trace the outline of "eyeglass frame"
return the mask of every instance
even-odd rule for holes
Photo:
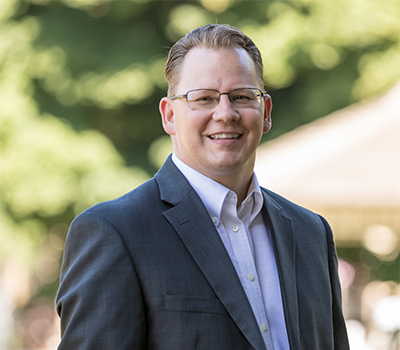
[[[169,98],[172,100],[185,99],[188,104],[189,108],[192,109],[190,106],[190,102],[188,101],[187,97],[190,92],[197,91],[202,91],[204,90],[209,91],[213,91],[218,92],[219,96],[218,95],[217,103],[214,107],[210,108],[196,109],[199,110],[207,110],[212,109],[218,106],[220,99],[221,95],[228,95],[228,97],[231,103],[233,103],[230,94],[235,91],[239,90],[243,90],[247,89],[252,90],[256,90],[259,94],[257,100],[259,105],[258,106],[261,104],[261,99],[266,96],[267,96],[267,92],[265,92],[258,88],[252,88],[242,87],[244,88],[240,88],[234,89],[228,92],[221,92],[217,90],[213,89],[193,89],[188,91],[184,94],[176,95]]]

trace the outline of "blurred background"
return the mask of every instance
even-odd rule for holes
[[[157,103],[166,93],[163,68],[168,51],[175,41],[195,27],[209,23],[227,23],[237,26],[253,39],[261,50],[265,66],[264,83],[273,100],[273,129],[264,137],[258,153],[257,168],[261,184],[325,216],[333,227],[339,258],[339,270],[343,291],[344,310],[353,349],[399,350],[400,308],[400,87],[400,2],[396,0],[268,1],[229,0],[173,1],[128,0],[122,1],[96,0],[0,0],[0,7],[0,174],[1,178],[0,231],[0,349],[14,350],[55,349],[60,338],[59,321],[54,305],[64,241],[70,222],[78,213],[97,202],[117,197],[139,185],[155,173],[172,149],[169,138],[163,131]]]

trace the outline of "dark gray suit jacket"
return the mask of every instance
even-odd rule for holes
[[[250,305],[230,258],[202,202],[191,186],[169,158],[154,178],[127,194],[112,201],[98,204],[79,215],[72,223],[66,241],[57,300],[57,310],[61,318],[62,338],[59,349],[66,350],[184,349],[225,350],[266,349]],[[292,350],[348,350],[347,336],[341,309],[341,293],[337,273],[337,260],[331,230],[323,218],[263,188],[264,201],[263,216],[271,229],[282,291],[284,311],[290,346]]]

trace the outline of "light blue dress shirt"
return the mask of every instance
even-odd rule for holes
[[[290,350],[284,315],[279,279],[271,234],[263,219],[261,211],[263,204],[263,197],[255,173],[253,177],[246,197],[237,210],[237,196],[234,192],[191,168],[181,161],[174,152],[172,160],[186,178],[202,200],[223,242],[236,270],[252,308],[265,343],[268,350]]]

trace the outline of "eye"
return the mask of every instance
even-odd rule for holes
[[[254,103],[258,99],[257,94],[257,90],[253,89],[237,89],[239,90],[235,90],[230,93],[231,97],[231,101],[234,103],[246,105],[250,103]]]
[[[198,97],[193,101],[198,102],[205,102],[212,101],[216,98],[214,98],[210,96],[200,96]]]
[[[241,92],[236,92],[232,94],[231,93],[231,98],[232,102],[243,103],[254,100],[254,97],[252,93],[240,91]]]
[[[239,101],[244,100],[242,101],[247,101],[251,98],[249,96],[243,95],[233,95],[232,98],[233,101]]]
[[[215,103],[215,102],[218,98],[218,92],[207,90],[198,90],[194,91],[191,91],[188,95],[188,101],[191,102],[198,104],[205,105]]]

